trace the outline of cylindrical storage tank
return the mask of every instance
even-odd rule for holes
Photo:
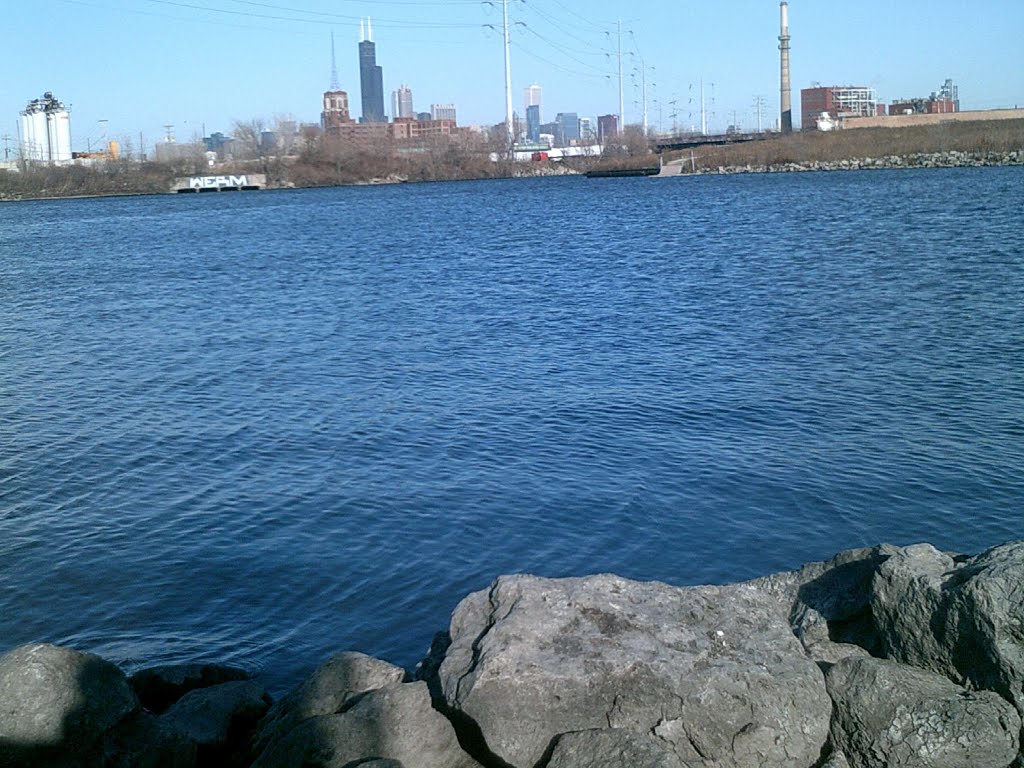
[[[31,112],[33,123],[34,147],[34,154],[33,159],[44,162],[49,161],[50,152],[48,130],[46,113],[41,109]]]
[[[31,118],[31,114],[27,112],[22,112],[20,116],[21,150],[21,155],[23,159],[27,161],[36,159],[33,154],[35,146],[33,127],[33,122]]]
[[[69,113],[63,109],[57,109],[47,111],[47,119],[50,155],[49,161],[58,163],[71,161],[72,156]]]

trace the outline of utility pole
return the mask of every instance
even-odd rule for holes
[[[9,159],[9,142],[11,138],[9,134],[5,134],[1,137],[4,143],[4,160],[6,163]]]
[[[706,108],[704,92],[703,80],[701,77],[700,84],[701,116],[701,135],[707,135],[707,123]]]
[[[648,133],[648,108],[646,82],[646,70],[643,58],[640,58],[641,70],[642,96],[642,103],[643,107],[642,118],[643,135],[646,137]]]
[[[510,37],[508,19],[508,0],[502,0],[503,12],[503,26],[505,73],[506,133],[510,156],[513,156],[515,139],[513,121],[510,61]]]
[[[763,129],[762,126],[762,111],[765,105],[766,101],[765,97],[761,95],[755,95],[754,100],[754,105],[757,116],[757,132],[761,133]]]
[[[622,23],[620,19],[617,24],[618,36],[618,63],[619,85],[619,120],[618,131],[621,136],[624,132],[625,125],[624,106],[623,75],[622,56]]]

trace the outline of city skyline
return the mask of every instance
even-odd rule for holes
[[[231,132],[232,121],[288,115],[300,122],[316,124],[331,77],[331,33],[335,37],[338,80],[353,105],[361,103],[359,59],[360,20],[372,16],[377,66],[382,67],[384,93],[407,84],[423,103],[456,104],[460,124],[495,125],[505,118],[500,6],[467,0],[437,0],[414,5],[393,2],[297,0],[294,4],[150,0],[43,0],[9,9],[3,59],[9,74],[0,85],[0,133],[16,142],[19,112],[47,90],[69,105],[75,151],[108,138],[140,140],[151,146],[171,123],[179,142],[216,131]],[[925,96],[951,77],[959,84],[963,109],[1009,108],[1024,102],[1024,57],[1015,32],[1024,24],[1024,5],[1004,0],[982,0],[968,8],[952,0],[906,2],[895,8],[878,0],[867,0],[843,9],[790,0],[793,96],[811,85],[853,84],[874,87],[883,101]],[[700,123],[699,86],[703,80],[711,131],[733,124],[756,125],[756,103],[761,103],[763,124],[772,126],[778,115],[778,1],[736,0],[731,12],[695,3],[666,8],[650,1],[632,5],[622,22],[625,124],[641,122],[640,75],[648,85],[648,122],[654,129],[689,128]],[[618,113],[618,8],[605,0],[540,0],[534,3],[510,2],[513,100],[520,118],[526,118],[520,95],[534,83],[542,88],[545,117],[561,112],[591,117]]]

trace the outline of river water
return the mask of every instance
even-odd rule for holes
[[[949,550],[978,551],[1024,532],[1024,168],[647,179],[550,179],[23,203],[0,206],[0,651],[41,639],[95,651],[127,667],[198,659],[226,661],[261,671],[278,694],[334,651],[355,648],[411,667],[462,596],[506,572],[571,575],[606,571],[676,584],[717,583],[762,575],[863,544],[929,541]]]

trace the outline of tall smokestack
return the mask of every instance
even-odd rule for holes
[[[790,40],[788,20],[788,0],[780,0],[781,31],[779,38],[781,73],[780,93],[781,129],[782,133],[787,134],[792,132],[791,86],[790,81]]]

